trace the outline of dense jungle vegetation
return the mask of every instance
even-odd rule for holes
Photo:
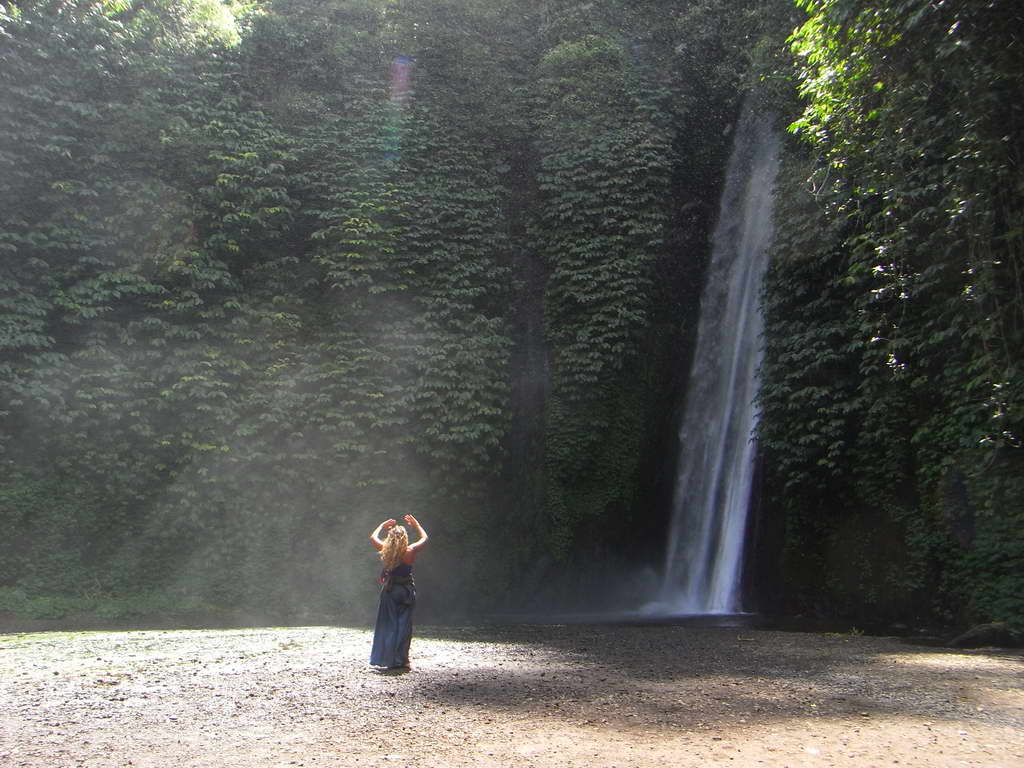
[[[1023,11],[1013,0],[598,0],[586,3],[555,0],[46,0],[0,4],[0,609],[44,617],[97,609],[109,616],[233,609],[364,617],[376,574],[366,536],[379,520],[415,512],[432,533],[423,606],[437,615],[520,607],[603,590],[660,561],[676,446],[675,430],[730,133],[745,97],[770,108],[789,137],[778,198],[774,262],[766,283],[759,512],[750,540],[758,608],[904,622],[1024,621],[1024,382],[1024,174]]]

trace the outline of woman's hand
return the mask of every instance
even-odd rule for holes
[[[405,522],[416,531],[419,537],[418,541],[409,544],[408,550],[415,553],[426,543],[428,536],[426,532],[413,515],[409,514],[404,516]]]
[[[370,535],[370,539],[373,545],[378,551],[383,549],[384,543],[380,537],[382,532],[382,531],[391,529],[397,522],[393,519],[389,519],[379,524],[375,530]]]

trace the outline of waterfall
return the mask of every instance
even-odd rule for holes
[[[680,462],[677,474],[664,575],[657,605],[658,611],[676,614],[723,614],[741,612],[740,587],[745,530],[753,476],[755,447],[752,434],[758,415],[755,408],[756,376],[762,355],[761,340],[763,325],[759,307],[760,290],[772,234],[773,183],[778,169],[779,140],[768,119],[746,107],[737,127],[712,245],[712,254],[701,302],[696,346],[688,383],[685,410],[680,431]]]

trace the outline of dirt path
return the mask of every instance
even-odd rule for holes
[[[675,766],[1024,766],[1024,656],[1018,652],[948,650],[915,646],[887,638],[661,626],[506,626],[479,628],[418,628],[413,643],[413,671],[396,675],[372,671],[366,666],[371,634],[363,630],[329,627],[268,629],[0,634],[0,766],[160,766],[520,766],[541,768]]]

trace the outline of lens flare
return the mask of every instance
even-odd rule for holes
[[[389,77],[389,103],[384,128],[383,144],[385,160],[392,162],[397,162],[400,156],[400,126],[405,110],[405,106],[409,100],[412,92],[411,86],[413,62],[411,58],[404,56],[395,56],[391,63]]]

